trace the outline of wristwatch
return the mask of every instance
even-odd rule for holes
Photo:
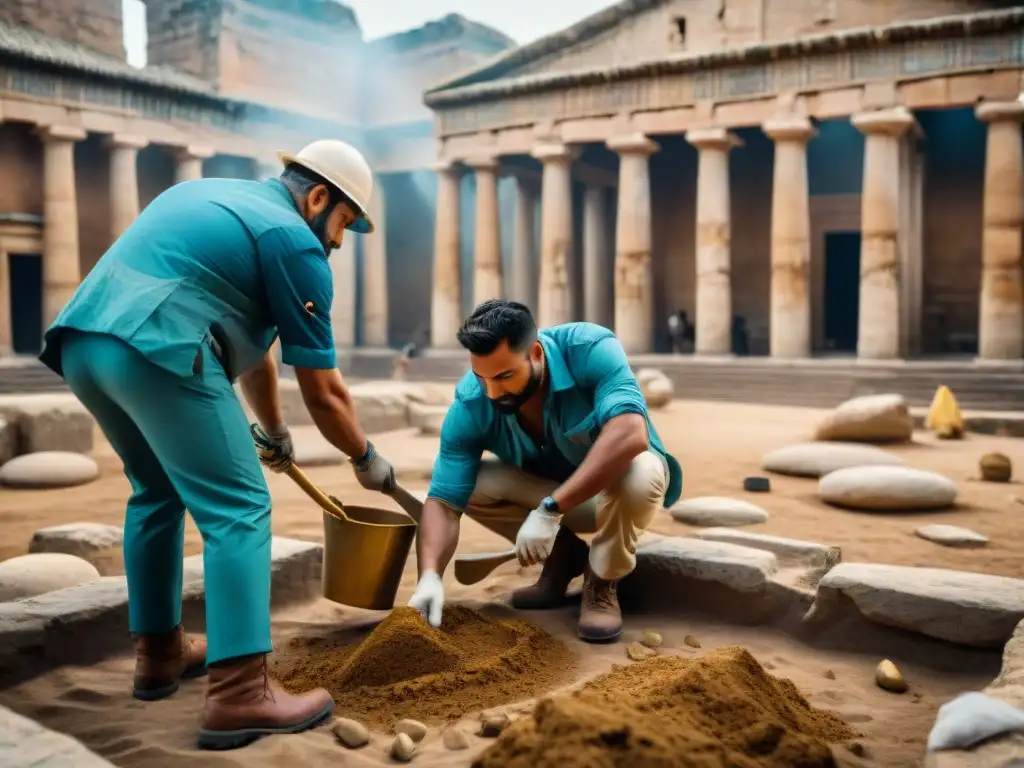
[[[559,505],[550,495],[542,500],[540,506],[546,511],[553,514],[557,514],[561,511]]]

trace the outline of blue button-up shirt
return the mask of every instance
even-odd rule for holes
[[[590,323],[574,323],[541,330],[538,337],[543,347],[549,379],[548,395],[544,405],[545,446],[541,448],[520,426],[515,415],[500,413],[492,406],[475,374],[468,372],[456,386],[455,397],[442,426],[440,452],[436,458],[428,495],[456,510],[463,510],[474,490],[483,451],[491,451],[503,462],[562,483],[584,460],[605,423],[619,415],[630,413],[642,414],[647,421],[650,449],[664,457],[669,470],[669,484],[664,504],[671,507],[681,496],[682,472],[679,464],[666,450],[648,415],[646,402],[620,343],[609,329]]]

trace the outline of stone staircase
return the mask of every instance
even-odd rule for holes
[[[31,393],[58,392],[67,390],[65,382],[37,360],[29,359],[25,360],[0,360],[0,394]]]

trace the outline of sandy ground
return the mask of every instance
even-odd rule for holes
[[[1016,439],[972,435],[960,442],[941,442],[921,433],[910,446],[892,448],[912,466],[939,471],[957,481],[961,492],[958,507],[941,513],[886,515],[847,512],[825,506],[815,499],[816,481],[772,477],[772,494],[744,494],[742,478],[759,472],[759,457],[768,450],[805,440],[822,411],[729,404],[677,402],[655,415],[656,427],[685,470],[684,496],[725,495],[748,499],[770,511],[770,522],[746,529],[842,546],[844,560],[953,568],[1024,578],[1024,507],[1013,498],[1024,497],[1022,486],[976,482],[978,458],[987,451],[1002,451],[1020,464],[1024,456]],[[815,706],[835,710],[862,733],[863,756],[837,747],[837,757],[844,766],[918,766],[926,736],[939,705],[961,691],[983,688],[998,672],[999,655],[965,651],[883,635],[868,627],[837,628],[837,641],[811,648],[773,627],[732,627],[696,615],[681,617],[629,616],[624,640],[636,639],[643,629],[659,629],[666,639],[666,652],[692,654],[723,645],[742,644],[778,676],[791,678]],[[0,693],[0,702],[77,737],[118,765],[148,767],[207,765],[277,766],[291,759],[352,765],[380,764],[389,737],[378,733],[369,748],[345,753],[325,729],[301,736],[269,738],[241,752],[213,755],[192,751],[203,692],[202,681],[190,682],[170,701],[144,705],[129,698],[131,659],[117,659],[89,669],[65,669]],[[128,487],[115,457],[97,450],[105,474],[100,481],[73,491],[33,492],[0,491],[1,520],[0,560],[25,552],[32,532],[45,526],[78,521],[121,523]],[[271,476],[274,534],[321,541],[321,512],[286,477]],[[323,602],[276,616],[275,640],[362,625],[380,616]],[[395,463],[401,480],[409,490],[424,489],[437,442],[402,431],[374,437],[377,447]],[[583,674],[597,673],[625,660],[623,645],[596,648],[574,640],[575,608],[529,616],[573,645]],[[449,579],[448,601],[501,601],[509,590],[535,577],[509,563],[480,585],[464,587]],[[944,548],[913,536],[916,526],[937,522],[965,526],[989,536],[990,544],[980,551]],[[310,468],[312,479],[346,503],[379,504],[379,498],[358,488],[347,466]],[[429,735],[414,764],[464,766],[486,743],[473,735],[468,753],[445,753],[435,732]],[[873,668],[883,656],[896,660],[912,684],[912,693],[900,696],[881,692],[873,683]],[[465,521],[459,552],[499,551],[508,545],[476,524]],[[652,530],[677,536],[691,530],[663,514]],[[406,601],[415,583],[414,558],[410,558],[398,601]],[[186,554],[200,552],[198,532],[188,523]],[[688,649],[681,640],[688,633],[700,638],[702,650]],[[119,571],[119,557],[113,552],[103,570]]]

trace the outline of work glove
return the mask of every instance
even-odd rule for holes
[[[515,551],[520,564],[524,567],[543,562],[547,559],[552,549],[562,516],[560,513],[552,513],[542,507],[538,507],[529,514],[517,533]]]
[[[287,427],[283,424],[266,431],[257,424],[253,423],[250,427],[250,433],[262,464],[272,471],[277,472],[284,472],[291,467],[294,461],[294,448],[291,436]]]
[[[436,628],[441,625],[445,597],[442,579],[436,572],[428,570],[423,573],[407,606],[416,608],[431,625]]]
[[[369,490],[377,491],[387,494],[394,493],[396,486],[395,470],[392,465],[378,453],[372,443],[367,440],[367,452],[361,457],[349,460],[354,469],[356,477],[361,486]]]

